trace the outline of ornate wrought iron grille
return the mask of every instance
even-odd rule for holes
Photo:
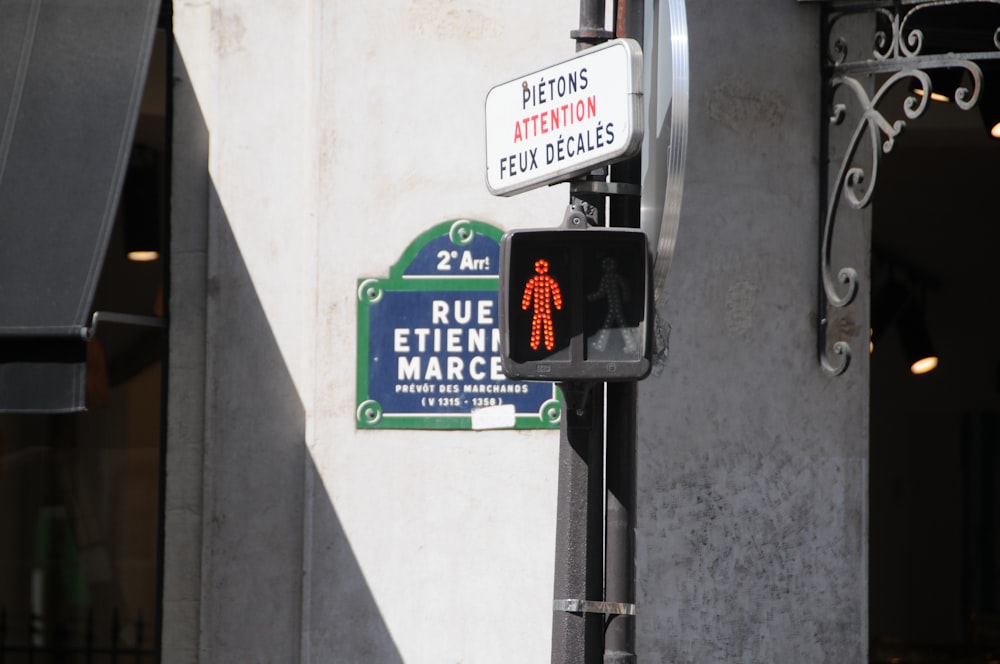
[[[862,211],[872,202],[881,156],[890,152],[908,121],[917,121],[927,110],[932,92],[945,92],[961,110],[969,111],[979,102],[985,85],[1000,88],[1000,70],[984,79],[984,69],[990,72],[993,61],[1000,61],[1000,0],[895,0],[871,1],[841,0],[823,4],[824,113],[828,113],[828,122],[824,122],[822,194],[825,200],[820,238],[819,359],[824,370],[831,375],[841,375],[849,366],[852,350],[849,338],[857,335],[853,317],[843,315],[856,300],[859,289],[859,269],[833,260],[837,221],[844,210]],[[903,116],[896,120],[885,106],[898,86],[907,86],[901,109],[893,109]],[[943,83],[947,72],[950,83]]]

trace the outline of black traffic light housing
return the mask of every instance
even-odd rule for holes
[[[652,311],[651,265],[646,234],[638,229],[596,227],[509,231],[501,239],[499,316],[502,370],[511,379],[558,381],[603,381],[638,380],[648,375],[651,367]]]

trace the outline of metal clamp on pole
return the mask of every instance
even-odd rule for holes
[[[641,187],[635,184],[619,182],[612,182],[588,180],[575,180],[570,182],[572,194],[591,194],[621,196],[641,196]]]
[[[621,615],[636,616],[636,604],[628,603],[570,599],[564,599],[562,600],[554,600],[553,605],[553,610],[571,613],[595,613],[607,615]]]

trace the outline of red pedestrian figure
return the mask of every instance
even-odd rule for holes
[[[544,345],[547,350],[552,350],[555,344],[553,323],[551,315],[553,306],[558,310],[562,310],[562,296],[558,283],[552,276],[548,275],[549,263],[544,259],[537,259],[534,264],[536,275],[530,278],[525,286],[521,305],[523,311],[532,306],[533,311],[530,341],[530,346],[533,350],[537,350],[544,337]]]

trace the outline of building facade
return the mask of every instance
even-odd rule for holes
[[[461,220],[501,230],[558,226],[569,202],[565,183],[500,198],[486,189],[484,103],[491,87],[573,55],[580,2],[368,2],[212,0],[174,2],[137,19],[160,29],[143,56],[150,62],[138,134],[158,130],[166,250],[157,275],[161,307],[125,324],[167,325],[157,358],[110,381],[110,408],[75,420],[9,414],[0,418],[0,460],[10,501],[21,500],[34,470],[55,488],[28,508],[3,512],[4,611],[26,601],[27,652],[57,638],[30,625],[48,604],[23,599],[44,588],[59,603],[55,570],[73,569],[75,621],[113,587],[117,603],[157,613],[156,647],[163,662],[365,662],[421,664],[550,661],[560,435],[551,427],[417,425],[365,427],[357,376],[373,358],[359,322],[361,280],[388,278],[430,229]],[[909,41],[908,22],[953,3],[829,2],[782,0],[647,2],[645,13],[668,9],[686,30],[656,36],[656,47],[686,55],[686,117],[675,141],[667,206],[679,214],[656,304],[662,342],[654,373],[638,385],[637,581],[636,652],[641,662],[926,661],[932,645],[973,657],[989,648],[1000,599],[993,572],[993,445],[995,390],[988,317],[964,324],[950,346],[980,353],[915,383],[893,373],[902,356],[902,304],[886,320],[894,336],[880,336],[885,284],[903,278],[942,338],[949,323],[987,298],[989,252],[948,244],[931,221],[907,228],[903,218],[927,216],[935,183],[987,188],[994,172],[990,140],[952,111],[925,109],[903,77],[930,86],[930,71],[962,69],[975,107],[985,112],[996,40],[979,45],[974,27],[1000,24],[993,2],[968,2],[920,27],[927,44]],[[39,563],[42,548],[9,544],[59,530],[73,543],[71,565]],[[987,197],[943,207],[969,221],[962,234],[989,248]],[[75,460],[90,441],[109,440],[115,426],[159,443],[110,445],[97,471]],[[83,517],[87,482],[114,467],[133,482],[94,501],[95,518]],[[81,523],[145,524],[142,555],[105,544],[139,536]],[[143,565],[151,586],[111,581]],[[91,378],[96,361],[75,355],[75,379]],[[138,620],[114,637],[137,649]],[[932,25],[960,40],[935,50]],[[915,183],[925,183],[923,206],[906,207]],[[113,294],[135,279],[124,272],[107,286]],[[926,174],[946,158],[952,180]],[[0,626],[0,649],[20,639]]]
[[[384,273],[413,238],[437,222],[457,218],[480,219],[505,228],[556,226],[568,201],[564,185],[499,199],[484,190],[483,101],[489,87],[572,54],[578,5],[455,3],[356,5],[228,2],[174,7],[175,86],[172,355],[193,373],[172,369],[168,462],[164,647],[192,648],[210,661],[224,655],[271,661],[546,661],[550,648],[556,436],[540,432],[358,431],[353,416],[354,279]],[[820,108],[819,7],[773,1],[739,4],[698,3],[687,8],[691,106],[682,220],[662,312],[672,329],[666,370],[640,384],[638,650],[648,661],[860,661],[865,650],[865,463],[867,380],[863,356],[848,375],[833,380],[816,365],[814,316]]]

